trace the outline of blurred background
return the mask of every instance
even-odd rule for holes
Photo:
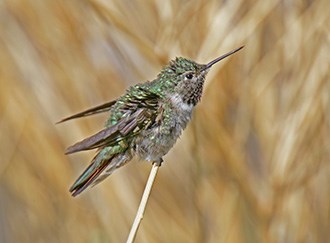
[[[330,4],[329,0],[233,1],[185,1],[59,0],[55,1],[31,0],[1,0],[0,6],[0,242],[125,242],[131,226],[151,167],[150,163],[134,161],[117,171],[101,184],[73,199],[67,190],[93,157],[94,151],[65,156],[64,151],[66,147],[100,130],[109,114],[105,114],[55,125],[61,118],[116,98],[122,94],[128,86],[155,78],[161,67],[177,56],[184,56],[203,64],[243,44],[244,49],[213,67],[208,76],[201,103],[197,106],[192,121],[176,145],[166,157],[157,178],[135,242],[329,242],[330,232],[330,77],[329,73],[330,59]]]

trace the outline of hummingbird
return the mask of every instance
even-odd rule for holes
[[[192,117],[193,108],[200,100],[202,95],[205,78],[208,72],[213,65],[223,59],[241,50],[245,46],[242,46],[217,58],[206,64],[199,64],[194,61],[182,57],[178,57],[170,61],[168,65],[163,68],[154,80],[141,83],[129,87],[123,95],[117,99],[81,112],[63,119],[59,123],[73,119],[92,115],[104,112],[109,112],[110,116],[106,122],[104,129],[89,137],[67,148],[65,154],[70,154],[86,150],[98,149],[90,164],[74,183],[70,189],[72,196],[76,196],[86,189],[87,187],[96,185],[110,175],[118,168],[126,164],[135,156],[141,160],[145,160],[160,165],[163,161],[163,156],[167,154],[183,131]]]

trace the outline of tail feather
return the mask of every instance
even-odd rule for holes
[[[69,191],[72,193],[72,196],[76,196],[86,189],[86,188],[92,184],[107,167],[110,163],[113,158],[113,155],[109,158],[104,159],[104,158],[99,161],[98,162],[99,157],[99,153],[92,161],[91,163],[75,182],[72,186]]]

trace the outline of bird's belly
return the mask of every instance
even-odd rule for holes
[[[182,114],[172,119],[167,125],[161,124],[158,126],[149,129],[141,133],[137,139],[135,145],[135,151],[139,158],[144,160],[153,161],[157,161],[163,157],[173,146],[180,135],[181,135],[182,131],[186,126],[191,117],[191,111],[186,114]]]
[[[176,141],[178,137],[178,136],[169,135],[161,134],[151,135],[151,134],[147,137],[143,138],[143,140],[136,147],[136,152],[139,157],[144,160],[153,161],[157,161],[165,155],[172,148]]]

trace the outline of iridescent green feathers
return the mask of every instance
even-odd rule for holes
[[[110,117],[106,123],[105,129],[71,146],[67,149],[66,154],[69,154],[85,150],[89,150],[106,146],[113,146],[125,139],[129,139],[139,133],[143,129],[147,129],[155,120],[158,113],[160,96],[145,89],[140,85],[135,85],[128,90],[125,95],[119,98],[110,110]]]
[[[145,89],[140,85],[135,85],[128,90],[125,95],[119,98],[114,105],[111,105],[110,112],[110,117],[107,122],[105,128],[101,131],[69,147],[66,152],[68,154],[80,151],[98,148],[99,152],[94,158],[89,166],[76,181],[70,189],[73,196],[76,196],[90,185],[95,185],[111,174],[113,170],[121,166],[131,159],[131,141],[142,131],[149,129],[159,121],[159,114],[163,114],[159,102],[160,96]]]
[[[162,69],[155,80],[151,81],[141,84],[141,86],[147,89],[152,92],[160,95],[164,95],[169,92],[173,91],[176,86],[182,79],[182,75],[188,72],[193,72],[197,75],[205,66],[188,59],[180,57],[178,57],[175,59],[170,61],[170,63]]]
[[[61,122],[76,118],[83,117],[107,111],[109,111],[110,115],[103,130],[69,147],[66,152],[68,154],[80,151],[94,149],[98,149],[97,153],[87,168],[79,177],[70,189],[73,196],[77,195],[91,185],[95,185],[111,174],[114,170],[122,166],[131,160],[133,156],[137,156],[141,159],[151,161],[162,161],[162,157],[167,154],[172,147],[183,130],[191,119],[193,108],[199,101],[202,95],[204,81],[207,73],[211,66],[223,59],[243,48],[241,47],[213,60],[206,65],[198,64],[194,61],[179,57],[172,61],[166,66],[161,71],[154,80],[132,86],[118,99],[90,109],[64,119]]]

